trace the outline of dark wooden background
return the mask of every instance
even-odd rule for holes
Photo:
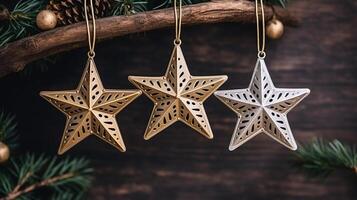
[[[151,101],[143,95],[121,112],[118,117],[120,127],[128,149],[127,153],[121,153],[92,136],[70,151],[67,155],[84,155],[92,158],[96,171],[96,178],[88,199],[183,199],[304,199],[308,200],[323,199],[357,199],[357,177],[348,172],[337,172],[325,179],[315,179],[292,167],[293,153],[266,136],[260,135],[232,153],[227,149],[236,121],[235,114],[228,109],[213,96],[204,103],[215,135],[215,140],[208,140],[181,123],[175,124],[150,141],[143,141],[143,135],[152,107]],[[290,4],[290,9],[303,20],[299,28],[288,28],[285,35],[281,40],[268,43],[267,64],[277,87],[309,87],[312,91],[311,95],[288,115],[296,139],[300,142],[306,142],[317,136],[329,139],[337,138],[351,144],[357,144],[357,55],[357,3],[353,0],[298,0]],[[43,73],[38,73],[35,68],[30,76],[23,73],[9,76],[0,80],[0,88],[1,92],[0,105],[5,110],[17,115],[22,146],[26,151],[45,152],[51,155],[56,154],[66,117],[38,96],[40,90],[59,90],[76,88],[86,60],[85,49],[79,49],[63,55]],[[227,74],[230,78],[220,89],[246,88],[249,82],[256,59],[255,25],[231,24],[204,25],[192,27],[183,27],[183,50],[192,74],[199,75]],[[158,30],[127,36],[98,44],[96,62],[106,88],[134,88],[127,80],[127,75],[163,75],[172,49],[173,30]]]

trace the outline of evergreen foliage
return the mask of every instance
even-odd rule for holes
[[[0,165],[0,200],[10,200],[17,199],[21,200],[34,199],[57,199],[55,200],[81,199],[90,186],[91,185],[93,169],[89,167],[90,164],[88,160],[84,158],[74,158],[66,157],[61,159],[56,156],[52,156],[38,155],[27,153],[23,155],[18,155],[11,153],[11,159],[7,163]],[[0,115],[0,142],[1,142],[9,146],[11,150],[18,145],[18,137],[16,129],[17,125],[14,115],[5,114],[3,111]]]
[[[91,174],[93,170],[89,166],[89,161],[83,158],[70,158],[60,159],[56,157],[50,157],[42,155],[38,156],[31,154],[25,154],[25,155],[15,159],[11,159],[10,163],[5,167],[0,167],[0,197],[6,197],[10,199],[68,199],[69,195],[72,199],[78,199],[82,198],[85,191],[90,187],[91,181]]]
[[[114,4],[112,12],[112,15],[118,16],[119,15],[128,15],[146,11],[147,9],[148,0],[114,0]]]
[[[7,114],[3,112],[1,112],[0,115],[0,142],[2,142],[9,146],[10,149],[12,149],[16,147],[18,142],[18,137],[16,134],[16,130],[17,124],[15,121],[15,116],[10,114]]]
[[[37,32],[36,23],[35,21],[37,13],[44,8],[46,4],[45,0],[20,0],[14,7],[7,17],[8,19],[3,22],[0,28],[0,47],[4,45],[9,42],[22,38]],[[2,9],[5,9],[2,5]]]
[[[337,169],[346,169],[352,171],[357,175],[357,151],[356,146],[351,146],[342,143],[338,140],[334,140],[330,142],[326,142],[321,139],[316,139],[309,143],[304,145],[300,145],[296,154],[298,159],[297,160],[297,165],[313,175],[319,175],[325,176]]]
[[[288,3],[289,0],[265,0],[265,3],[272,5],[277,5],[281,6],[285,8]]]
[[[2,19],[0,29],[0,47],[8,43],[39,32],[36,26],[36,16],[41,10],[45,8],[49,1],[50,0],[19,0],[17,4],[14,7],[12,11],[8,12],[6,7],[0,4],[0,12],[3,13],[5,19]],[[174,0],[155,0],[151,1],[147,0],[114,0],[113,7],[111,14],[114,15],[128,15],[149,10],[161,9],[173,6]],[[289,0],[265,0],[264,3],[272,5],[279,5],[285,7],[288,1]],[[210,0],[182,0],[183,5],[187,5],[192,4],[206,2]]]

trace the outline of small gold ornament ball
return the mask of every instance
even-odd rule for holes
[[[3,163],[4,163],[9,159],[10,155],[10,151],[9,147],[5,144],[1,142],[0,143],[0,164]]]
[[[266,28],[266,34],[269,38],[274,39],[280,39],[282,36],[284,32],[284,26],[282,22],[280,20],[273,18],[272,20],[268,21]]]
[[[37,27],[42,30],[49,30],[55,28],[57,23],[57,19],[56,15],[53,11],[47,10],[42,10],[37,14],[36,21]]]

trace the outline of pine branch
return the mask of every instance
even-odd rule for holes
[[[0,28],[0,47],[8,43],[25,37],[39,32],[36,26],[35,20],[38,13],[41,10],[46,6],[47,2],[46,0],[20,0],[15,6],[13,10],[10,12],[3,6],[0,5],[0,20],[5,21],[5,25]],[[143,12],[149,10],[153,10],[165,8],[173,6],[173,0],[158,0],[154,1],[142,0],[113,0],[114,2],[113,8],[111,12],[113,16],[134,14],[139,12]],[[285,7],[289,0],[265,0],[264,3],[271,5],[279,5]],[[183,5],[188,5],[192,4],[208,2],[210,0],[182,0]]]
[[[297,165],[313,175],[321,175],[325,176],[338,169],[346,169],[352,171],[357,175],[357,153],[356,146],[352,147],[342,143],[338,140],[334,140],[331,142],[326,142],[321,139],[314,139],[310,144],[300,145],[296,153],[297,159]]]
[[[76,175],[72,173],[65,173],[65,174],[53,177],[46,180],[41,181],[37,183],[31,185],[21,190],[19,189],[23,186],[22,185],[18,185],[13,191],[9,193],[7,197],[4,199],[8,199],[9,200],[18,198],[20,196],[33,191],[37,189],[42,187],[51,185],[57,182],[67,179],[73,178]],[[28,176],[31,176],[31,174],[28,174]]]
[[[114,3],[112,13],[113,16],[124,15],[128,15],[146,11],[147,9],[148,0],[114,0]]]
[[[36,16],[39,11],[45,7],[46,1],[44,0],[20,0],[15,6],[13,10],[10,12],[7,11],[9,14],[1,18],[5,21],[5,25],[0,27],[0,47],[7,43],[29,35],[31,35],[38,31],[36,27],[35,22]],[[1,10],[7,10],[3,5]]]
[[[75,194],[68,192],[64,192],[62,193],[58,193],[52,196],[51,199],[52,200],[78,200],[83,199],[83,195],[81,194]]]
[[[290,0],[265,0],[265,3],[272,5],[278,5],[284,8],[285,8],[289,1]]]
[[[18,137],[16,134],[17,123],[15,121],[15,116],[10,114],[6,114],[3,112],[1,112],[0,115],[0,141],[9,146],[9,148],[16,148],[14,147],[18,146]]]
[[[157,0],[155,1],[151,1],[149,6],[150,10],[171,7],[173,6],[174,0]],[[289,1],[290,0],[263,0],[264,4],[274,5],[278,5],[284,8],[285,8]],[[193,4],[207,2],[211,0],[182,0],[182,5],[188,5]],[[179,0],[176,1],[179,2]],[[255,0],[250,0],[253,1]],[[134,0],[130,0],[132,1]]]
[[[87,36],[85,23],[77,23],[75,24],[58,28],[13,42],[4,47],[0,48],[0,78],[10,73],[22,71],[27,63],[62,52],[87,45]],[[228,0],[226,1],[217,1],[192,5],[184,6],[182,10],[183,15],[182,22],[184,26],[189,25],[230,22],[234,22],[255,23],[255,8],[254,3],[246,0]],[[168,27],[174,27],[174,19],[172,9],[162,9],[158,10],[127,16],[121,16],[109,17],[97,20],[97,36],[98,42],[110,38],[126,35],[133,33],[143,32]],[[268,5],[265,9],[266,19],[271,19],[275,13],[286,26],[296,26],[300,21],[286,9],[278,8],[273,8]]]
[[[172,7],[174,3],[174,0],[159,0],[155,1],[151,1],[149,8],[152,10],[165,8]],[[189,5],[199,3],[207,2],[210,0],[182,0],[182,5]],[[179,1],[180,0],[177,0],[177,4]]]
[[[66,158],[61,160],[56,157],[51,158],[43,156],[36,156],[32,154],[27,154],[21,158],[16,160],[12,160],[10,166],[6,169],[1,169],[0,178],[1,178],[0,189],[0,195],[4,196],[1,200],[11,200],[29,197],[29,195],[36,195],[36,191],[39,191],[44,188],[50,189],[54,194],[53,199],[60,199],[64,197],[72,196],[71,200],[82,196],[84,191],[88,189],[91,183],[91,175],[93,171],[89,166],[88,160],[82,158],[76,159]]]
[[[26,69],[23,70],[21,74],[21,78],[23,78],[26,80],[32,80],[36,78],[36,75],[41,75],[45,72],[48,71],[49,67],[50,66],[56,63],[59,58],[60,60],[61,55],[57,54],[59,55],[54,55],[43,58],[35,61],[28,64]]]
[[[172,7],[174,2],[174,0],[158,0],[154,1],[151,1],[149,6],[150,10],[165,8]],[[273,5],[278,5],[284,8],[285,8],[288,3],[289,0],[264,0],[265,5],[266,4]],[[182,5],[188,5],[193,4],[207,2],[211,0],[182,0]],[[250,0],[253,1],[255,0]],[[130,0],[132,1],[134,0]],[[177,1],[178,3],[178,0]]]

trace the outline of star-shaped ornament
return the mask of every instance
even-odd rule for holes
[[[259,58],[256,64],[253,76],[248,89],[244,89],[217,91],[215,95],[232,110],[237,113],[239,118],[230,143],[229,150],[233,150],[237,148],[260,133],[264,133],[283,145],[292,150],[296,150],[297,146],[293,136],[288,122],[287,113],[311,92],[309,89],[295,89],[275,88],[263,59]]]
[[[83,74],[79,85],[76,90],[60,91],[44,91],[39,94],[67,116],[67,121],[58,153],[59,155],[64,153],[90,135],[95,135],[123,152],[126,150],[115,116],[118,113],[131,102],[141,94],[141,90],[110,90],[104,89],[99,75],[93,59],[88,59],[86,68]]]
[[[209,139],[213,139],[213,135],[203,104],[203,102],[227,80],[227,76],[192,76],[189,71],[181,49],[179,45],[175,45],[171,57],[165,76],[153,77],[129,76],[129,80],[137,87],[143,91],[154,103],[154,107],[143,138],[147,140],[156,135],[177,121],[181,121]]]

